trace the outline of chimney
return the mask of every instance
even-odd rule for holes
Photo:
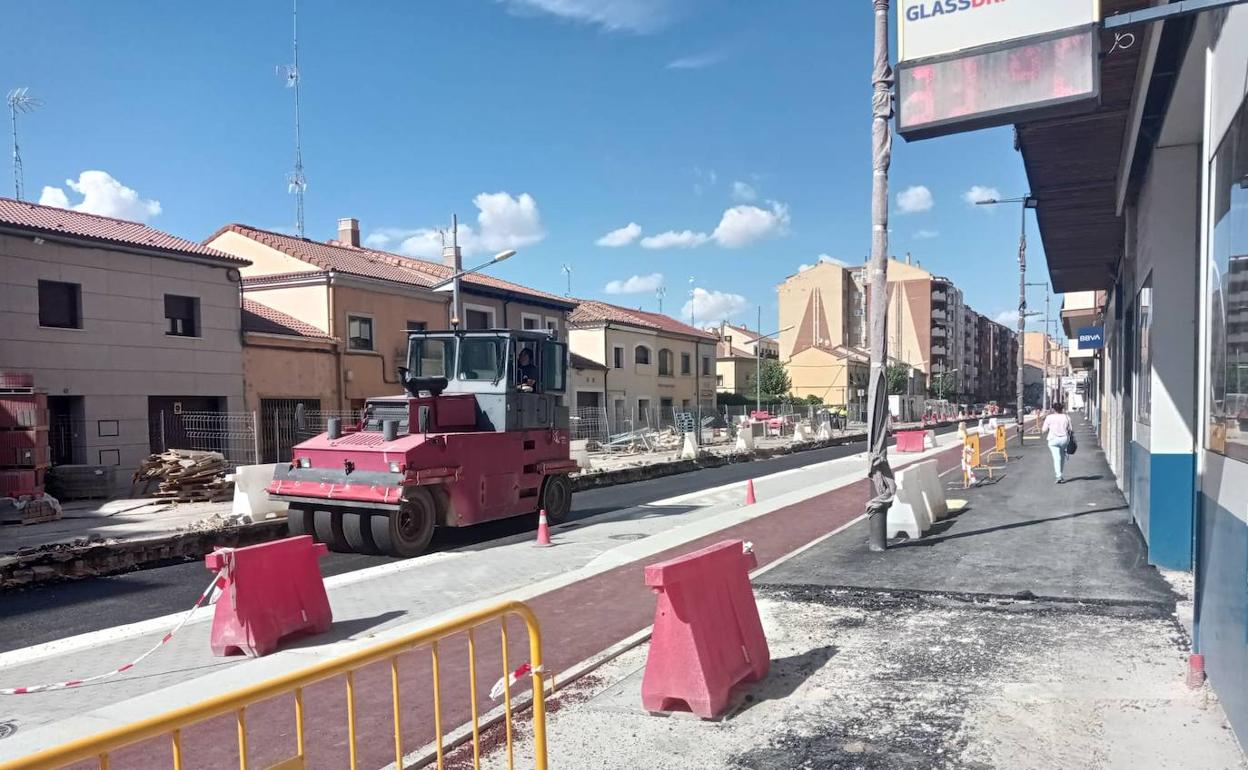
[[[356,247],[360,246],[359,220],[355,218],[348,217],[338,219],[338,236],[337,240],[341,243]]]
[[[443,264],[458,272],[463,271],[462,262],[462,252],[459,246],[443,246],[442,260]]]

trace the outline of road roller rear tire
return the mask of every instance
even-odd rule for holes
[[[352,551],[363,554],[376,555],[383,553],[373,539],[371,519],[377,516],[383,516],[387,514],[378,514],[348,511],[342,514],[342,528],[343,534]]]
[[[410,488],[401,508],[387,515],[377,514],[370,517],[371,529],[373,540],[383,553],[399,558],[410,558],[425,553],[432,539],[436,523],[436,505],[429,491],[421,487]]]
[[[315,537],[314,520],[314,512],[309,509],[296,508],[292,507],[287,511],[288,532],[290,537],[304,536],[306,535]]]
[[[331,551],[340,552],[350,552],[351,548],[344,535],[342,525],[342,513],[325,510],[316,510],[314,514],[314,529],[317,541],[325,543]]]

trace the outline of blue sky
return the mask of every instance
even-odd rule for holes
[[[418,254],[434,253],[437,229],[458,212],[470,251],[517,247],[519,256],[493,269],[501,276],[563,294],[565,264],[572,266],[573,294],[655,310],[654,274],[667,286],[666,313],[684,312],[693,277],[700,323],[727,314],[752,324],[758,304],[770,332],[777,316],[774,285],[822,255],[858,264],[869,252],[871,3],[782,0],[764,4],[705,0],[475,0],[355,3],[301,0],[299,9],[308,236],[331,239],[338,216],[357,216],[370,243]],[[26,86],[46,104],[21,120],[26,197],[135,218],[197,241],[231,220],[273,229],[293,229],[295,205],[284,180],[293,163],[292,99],[274,68],[290,62],[290,2],[219,0],[211,3],[99,2],[14,3],[5,19],[23,34],[8,35],[0,56],[0,89]],[[892,171],[892,250],[956,280],[974,308],[992,317],[1015,304],[1017,211],[970,206],[963,198],[977,185],[1011,196],[1025,192],[1025,178],[1009,127],[910,144],[897,140]],[[1042,250],[1033,224],[1030,280],[1044,280]]]

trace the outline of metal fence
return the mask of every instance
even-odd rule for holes
[[[471,742],[473,766],[479,766],[492,741],[500,741],[510,768],[516,745],[524,736],[532,750],[534,770],[547,770],[545,684],[540,624],[530,608],[519,601],[506,601],[385,642],[381,642],[177,709],[0,763],[0,770],[40,770],[72,766],[181,768],[203,762],[204,734],[237,735],[237,767],[302,768],[308,766],[345,767],[376,766],[392,756],[396,767],[412,766],[418,758],[404,752],[406,734],[430,738],[428,752],[439,768],[445,766],[450,748]],[[307,724],[309,715],[326,716],[324,698],[304,697],[311,687],[330,682],[345,688],[345,709],[339,713],[347,745]],[[483,714],[485,685],[501,670],[503,682],[517,681],[502,688],[503,704]],[[517,652],[524,656],[523,638],[509,643],[508,618],[521,620],[527,637],[527,668],[515,666]],[[364,721],[384,725],[388,740],[378,742],[358,726]],[[277,706],[293,705],[291,722],[275,721]],[[432,702],[432,714],[416,711],[423,719],[415,726],[414,705]],[[501,735],[492,739],[483,731],[496,721],[505,725]],[[199,734],[225,719],[233,723],[214,733]],[[289,733],[293,721],[294,741],[276,740],[278,733]],[[364,698],[379,689],[390,697]],[[528,714],[522,721],[516,712],[527,706]]]
[[[257,427],[258,421],[256,412],[170,412],[162,410],[151,415],[153,438],[159,437],[159,448],[153,439],[153,451],[164,451],[176,449],[220,452],[230,464],[243,465],[258,463],[261,455]]]

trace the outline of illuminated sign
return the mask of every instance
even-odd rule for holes
[[[1099,0],[899,0],[898,62],[903,62],[966,51],[970,49],[1091,25],[1099,21]]]
[[[1020,41],[989,46],[960,54],[901,63],[897,72],[897,130],[907,141],[1087,110],[1096,106],[1099,96],[1099,37],[1094,25],[1080,29],[1062,31]]]
[[[1078,349],[1082,350],[1099,349],[1104,348],[1104,332],[1103,327],[1083,327],[1078,330]]]

